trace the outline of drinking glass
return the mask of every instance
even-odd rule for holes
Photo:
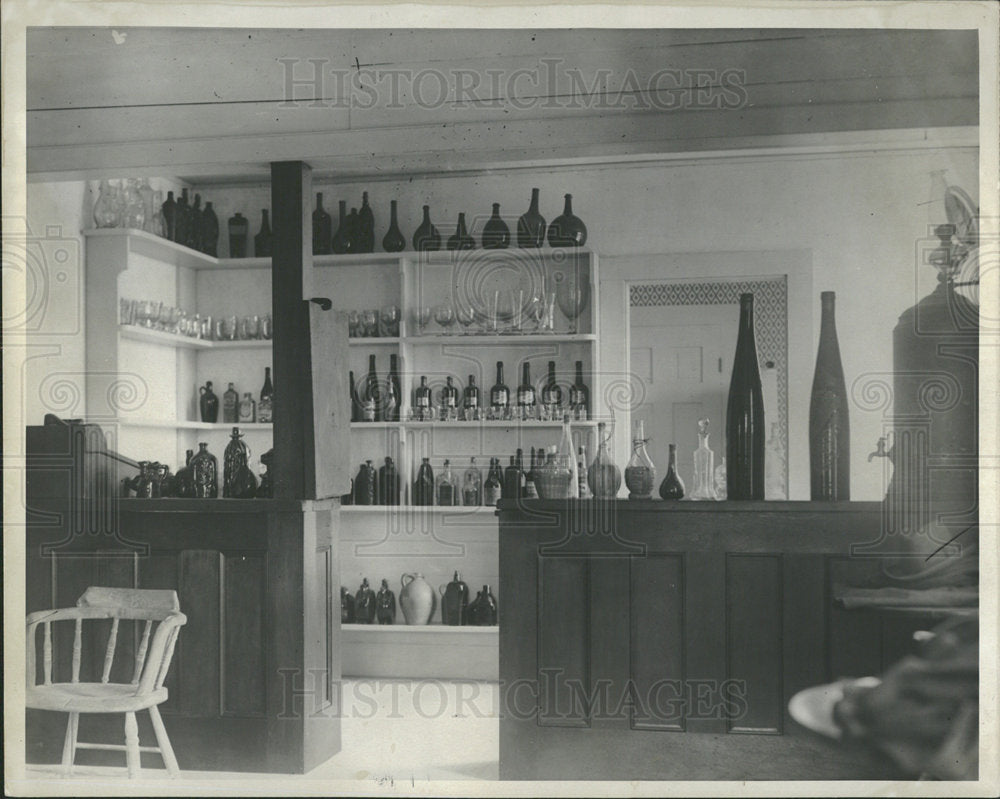
[[[256,314],[243,317],[240,321],[239,338],[245,340],[252,340],[260,338],[260,319]]]
[[[524,306],[524,294],[523,290],[512,290],[510,293],[510,319],[507,333],[520,334],[522,331],[522,322]]]
[[[222,320],[223,324],[222,329],[224,340],[236,340],[237,332],[237,318],[234,314],[233,316],[229,316]]]
[[[476,314],[474,309],[468,305],[459,305],[456,311],[456,316],[457,320],[463,329],[463,335],[469,335],[469,326],[476,320]]]
[[[379,334],[384,337],[399,337],[400,310],[398,306],[391,305],[382,308],[380,312],[380,317]]]
[[[213,339],[214,335],[214,323],[212,315],[207,315],[199,320],[199,328],[198,337],[202,339],[209,340]]]
[[[362,323],[363,331],[362,335],[365,337],[378,337],[378,323],[379,315],[377,310],[372,309],[362,311]]]
[[[351,310],[348,314],[349,337],[360,337],[361,318],[359,312],[355,310]]]
[[[174,308],[164,303],[160,303],[158,319],[158,329],[170,332],[173,316]]]
[[[434,308],[433,315],[435,322],[442,327],[444,334],[449,334],[451,325],[455,322],[455,315],[454,310],[450,304],[440,304]]]
[[[550,291],[544,294],[543,298],[541,327],[542,331],[550,333],[554,332],[555,324],[555,315],[556,295],[554,291]]]
[[[578,333],[577,319],[588,303],[589,297],[589,285],[585,275],[569,273],[561,276],[561,280],[557,279],[556,290],[556,301],[560,309],[569,322],[569,333]]]
[[[413,319],[418,329],[418,334],[423,336],[424,330],[432,317],[432,311],[430,307],[424,306],[414,307],[412,313]]]
[[[135,301],[122,298],[120,300],[120,324],[125,325],[131,325],[135,323],[136,312]]]
[[[542,295],[535,293],[528,302],[526,308],[526,318],[534,322],[534,332],[539,332],[541,328],[545,309],[545,303]]]
[[[273,335],[273,327],[271,314],[266,314],[261,317],[261,323],[260,327],[261,337],[266,340],[271,340]]]

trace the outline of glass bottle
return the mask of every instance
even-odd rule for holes
[[[152,202],[153,206],[153,211],[148,229],[153,235],[166,238],[167,236],[163,214],[163,204],[164,206],[163,194],[161,190],[156,190],[153,194]]]
[[[475,240],[468,233],[466,228],[465,213],[459,213],[457,225],[455,234],[447,239],[446,248],[451,251],[462,250],[470,250],[475,248]]]
[[[269,215],[267,209],[262,209],[261,214],[261,224],[259,232],[254,238],[255,257],[270,257],[272,253],[272,234],[269,222]]]
[[[458,388],[454,386],[453,376],[446,376],[446,383],[441,392],[441,419],[449,421],[456,421],[457,419],[459,396]]]
[[[229,256],[232,258],[242,258],[246,257],[247,251],[248,227],[248,221],[240,212],[236,212],[228,221]]]
[[[400,405],[401,389],[398,374],[398,356],[393,353],[390,357],[390,368],[386,380],[384,395],[382,399],[380,420],[386,422],[394,422],[400,420]]]
[[[727,497],[732,500],[764,500],[764,482],[765,422],[762,391],[754,332],[753,294],[740,294],[740,313],[739,330],[727,405],[726,436],[727,480]]]
[[[411,497],[411,504],[421,506],[429,506],[434,504],[434,492],[435,484],[433,471],[428,457],[424,457],[420,466],[413,484],[413,489]]]
[[[419,251],[435,251],[440,250],[441,244],[440,236],[437,230],[431,222],[428,205],[423,205],[423,219],[421,223],[414,232],[412,239],[414,250]]]
[[[508,417],[509,410],[510,391],[504,382],[503,365],[503,361],[497,361],[496,366],[496,382],[490,391],[490,418],[496,420],[502,420]]]
[[[517,389],[517,404],[518,418],[523,421],[536,419],[536,398],[534,385],[531,382],[529,361],[524,361],[522,368],[522,380]]]
[[[393,199],[390,203],[390,226],[382,241],[382,246],[385,251],[390,253],[399,252],[405,249],[405,239],[397,223],[397,201]]]
[[[848,402],[835,322],[835,292],[825,290],[821,295],[821,330],[810,403],[809,420],[809,437],[811,492],[811,500],[850,500],[850,438]]]
[[[354,597],[347,588],[342,586],[341,589],[341,624],[356,623],[355,601]]]
[[[199,251],[203,251],[203,210],[201,206],[201,197],[199,193],[195,193],[193,203],[189,211],[190,216],[189,231],[189,241],[188,246]]]
[[[356,622],[360,624],[370,624],[374,622],[376,610],[375,603],[376,598],[374,591],[371,589],[367,578],[363,578],[362,583],[357,592],[355,598],[355,610]]]
[[[495,457],[491,457],[487,478],[484,484],[484,504],[488,506],[495,506],[502,497],[503,480],[500,472],[499,459]]]
[[[477,598],[470,606],[470,624],[478,626],[495,626],[498,622],[497,602],[492,593],[489,585],[484,585],[482,591],[477,592]]]
[[[193,450],[186,449],[185,466],[178,470],[175,477],[176,495],[181,498],[191,498],[195,497],[195,486],[191,463],[193,456]]]
[[[378,505],[377,476],[371,460],[366,460],[360,467],[353,486],[353,500],[355,505]]]
[[[570,498],[579,498],[579,471],[576,448],[573,443],[569,414],[564,414],[563,419],[561,439],[557,451],[557,461],[560,469],[569,469],[570,479],[566,496]]]
[[[175,223],[175,242],[182,245],[187,246],[191,237],[190,225],[191,221],[190,212],[190,207],[187,188],[182,188],[181,195],[176,204]]]
[[[698,448],[693,452],[694,472],[694,487],[690,497],[693,500],[714,500],[718,497],[715,490],[714,463],[714,453],[708,446],[709,430],[709,419],[705,418],[698,421]]]
[[[615,497],[621,485],[621,473],[611,457],[609,445],[610,435],[606,433],[606,425],[603,421],[598,426],[598,448],[597,455],[587,471],[587,482],[593,497],[600,499],[607,499]]]
[[[563,214],[553,220],[548,229],[547,237],[550,246],[555,247],[584,246],[587,239],[587,229],[581,219],[573,214],[572,205],[572,194],[566,194],[564,198],[564,209]]]
[[[164,237],[172,241],[176,241],[176,202],[174,199],[173,191],[168,191],[166,200],[161,204],[161,212],[164,222]]]
[[[530,458],[527,470],[524,470],[524,478],[522,496],[528,499],[535,499],[539,498],[537,487],[535,480],[536,454],[536,450],[533,446],[530,451]]]
[[[525,490],[526,477],[523,466],[523,450],[517,447],[514,462],[517,472],[517,495],[524,498]]]
[[[191,458],[191,465],[195,491],[195,496],[199,498],[216,498],[218,494],[218,465],[217,458],[208,451],[206,442],[199,442],[199,451]]]
[[[331,253],[332,225],[332,219],[323,206],[323,194],[318,192],[316,196],[316,207],[312,215],[312,251],[314,255],[323,255]]]
[[[646,451],[646,441],[643,420],[635,420],[633,424],[632,456],[625,470],[625,482],[630,492],[629,499],[650,499],[655,485],[656,469]]]
[[[582,444],[578,447],[577,454],[578,495],[582,499],[586,499],[592,497],[587,478],[587,457],[586,446]]]
[[[384,465],[380,467],[379,472],[378,492],[379,502],[386,505],[400,505],[400,477],[391,457],[386,456]]]
[[[218,253],[219,223],[211,201],[206,201],[202,216],[201,228],[202,242],[202,251],[211,256],[217,257]]]
[[[442,471],[438,474],[435,485],[436,493],[436,504],[439,506],[453,506],[458,504],[458,492],[453,474],[450,467],[450,460],[444,459]]]
[[[466,506],[476,507],[482,505],[482,476],[480,470],[476,464],[475,457],[471,457],[469,466],[466,470],[463,477],[462,498],[462,504]]]
[[[561,388],[556,381],[555,361],[548,361],[548,374],[546,384],[542,387],[541,418],[546,421],[558,419],[563,397]],[[582,362],[578,362],[581,376],[582,381]]]
[[[455,570],[453,580],[447,586],[441,588],[442,598],[441,607],[442,623],[446,625],[459,626],[467,624],[468,620],[469,590],[467,584],[462,580],[459,572]]]
[[[153,222],[156,209],[154,205],[154,193],[148,178],[143,178],[139,184],[137,190],[141,199],[144,213],[144,220],[142,229],[147,232],[156,234],[153,228]]]
[[[586,421],[590,419],[590,391],[583,378],[583,361],[578,359],[575,363],[575,380],[571,387],[569,393],[570,411],[574,420],[579,421]]]
[[[421,376],[420,383],[415,392],[415,408],[417,421],[427,421],[431,420],[431,391],[427,384],[427,380],[426,376]]]
[[[139,474],[136,479],[134,485],[135,494],[137,498],[152,498],[153,494],[153,479],[151,465],[150,461],[139,461]]]
[[[677,470],[676,459],[676,444],[669,444],[668,467],[664,478],[659,487],[659,493],[662,500],[679,500],[683,498],[685,494],[685,486]]]
[[[238,427],[232,427],[231,439],[224,452],[223,497],[236,497],[236,488],[241,471],[248,468],[250,453],[249,447],[243,440],[242,435]]]
[[[338,227],[331,240],[331,248],[333,253],[338,254],[346,254],[351,252],[354,243],[348,225],[346,210],[346,201],[340,200],[338,203]]]
[[[93,216],[96,228],[110,228],[115,227],[116,221],[114,210],[110,195],[110,186],[108,180],[102,179],[99,184],[98,197],[93,206]]]
[[[546,229],[546,221],[539,212],[539,189],[533,187],[529,210],[519,218],[517,225],[517,243],[520,248],[536,248],[544,245]]]
[[[229,383],[226,391],[223,395],[222,408],[222,423],[234,423],[238,421],[239,403],[239,394],[235,389],[233,383]]]
[[[369,369],[359,392],[362,405],[362,420],[368,422],[373,422],[377,420],[381,404],[380,389],[375,366],[375,354],[370,354],[369,359]]]
[[[394,624],[396,616],[396,601],[395,594],[389,587],[386,579],[382,579],[380,588],[376,596],[375,604],[376,608],[376,619],[380,625]]]
[[[370,253],[374,252],[374,235],[375,223],[373,213],[368,200],[368,194],[365,190],[363,194],[362,204],[357,216],[357,233],[356,238],[358,246],[357,251],[363,253]]]
[[[508,247],[510,242],[510,229],[500,216],[500,203],[493,203],[493,209],[491,217],[484,226],[482,236],[482,247],[485,249],[504,249]]]
[[[273,420],[273,396],[274,392],[271,377],[271,367],[265,367],[265,372],[264,381],[259,396],[259,400],[257,406],[257,421],[261,423],[271,423]]]
[[[715,467],[714,480],[716,499],[723,500],[727,499],[727,479],[726,458],[723,456],[721,463]]]
[[[212,391],[212,381],[207,381],[205,385],[199,388],[199,409],[202,422],[211,423],[216,423],[218,418],[219,402],[217,395]]]
[[[475,421],[480,419],[480,392],[475,380],[475,376],[470,374],[468,379],[468,383],[463,392],[463,405],[464,417],[466,421]]]

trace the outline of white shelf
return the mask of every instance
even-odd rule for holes
[[[136,340],[170,347],[202,350],[207,349],[264,349],[271,348],[273,341],[264,339],[236,340],[215,341],[190,337],[135,325],[119,325],[119,334],[126,339]]]
[[[401,614],[397,612],[397,623],[389,625],[375,624],[342,624],[341,629],[355,634],[380,635],[386,635],[412,633],[429,635],[445,633],[460,636],[479,635],[486,636],[497,636],[499,629],[498,625],[470,625],[466,626],[448,625],[433,622],[426,625],[409,625],[401,618]]]
[[[441,334],[419,335],[403,337],[403,341],[412,345],[427,344],[456,344],[464,346],[510,346],[520,344],[562,343],[588,343],[597,341],[597,336],[593,334],[541,334],[529,333],[527,334],[495,334],[455,335]]]
[[[341,505],[341,512],[352,514],[377,514],[407,512],[420,512],[447,515],[495,515],[497,508],[493,506],[432,506],[406,505],[379,505]]]
[[[504,249],[478,249],[453,251],[443,250],[431,252],[410,252],[402,253],[409,258],[422,264],[451,264],[459,260],[476,263],[493,261],[532,260],[560,261],[573,257],[582,257],[589,258],[594,251],[586,247],[560,247],[522,248],[514,246]]]
[[[197,421],[186,421],[134,418],[120,417],[113,423],[129,427],[172,429],[219,430],[229,430],[233,427],[239,427],[241,431],[252,430],[272,430],[273,426],[271,423],[242,423],[238,422],[232,423],[209,423]]]
[[[347,339],[349,346],[398,346],[401,340],[399,337],[355,337]]]
[[[434,428],[451,429],[474,429],[478,427],[494,429],[560,429],[563,423],[559,420],[553,421],[515,421],[482,420],[469,422],[465,421],[412,421],[396,423],[409,428],[422,429]],[[597,425],[597,421],[570,421],[571,427],[593,427]]]

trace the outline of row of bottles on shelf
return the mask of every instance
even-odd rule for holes
[[[474,601],[469,602],[469,588],[456,570],[452,582],[438,587],[441,595],[440,610],[441,623],[450,626],[495,626],[498,622],[497,601],[488,584],[484,585]],[[346,587],[341,587],[341,623],[392,625],[396,622],[396,597],[385,578],[381,579],[381,588],[376,593],[370,586],[367,578],[363,578],[361,586],[353,596]],[[407,573],[402,575],[398,602],[407,625],[423,626],[430,623],[437,603],[434,590],[421,573]]]
[[[347,214],[347,201],[338,201],[339,216],[337,230],[333,232],[333,220],[323,205],[322,193],[317,194],[316,208],[312,214],[313,254],[329,254],[370,253],[374,251],[375,233],[374,215],[368,200],[368,193],[364,191],[360,210],[355,207]],[[573,213],[571,194],[564,195],[564,212],[549,225],[539,211],[539,189],[533,188],[529,210],[518,218],[516,225],[516,243],[521,248],[540,248],[547,238],[552,247],[584,246],[587,236],[586,225]],[[481,235],[481,246],[485,249],[506,249],[512,241],[510,228],[501,216],[499,203],[492,203],[492,214],[484,224]],[[430,206],[423,205],[423,220],[413,233],[411,241],[414,251],[439,251],[442,246],[442,237],[430,219]],[[383,250],[390,253],[401,252],[406,248],[406,240],[397,223],[397,200],[390,202],[390,221],[388,230],[381,242]],[[443,243],[451,251],[476,249],[476,241],[468,232],[465,213],[458,213],[456,232]]]
[[[573,421],[587,421],[591,415],[590,392],[583,375],[583,361],[577,360],[575,364],[575,379],[565,392],[557,381],[555,361],[549,361],[547,376],[539,391],[531,378],[529,362],[522,363],[522,379],[513,396],[504,379],[503,361],[496,362],[496,382],[489,391],[488,402],[484,403],[474,375],[469,375],[467,385],[461,390],[455,385],[453,377],[448,375],[436,398],[424,375],[413,391],[407,421],[558,421],[568,412]],[[360,384],[356,383],[353,370],[348,374],[353,422],[400,422],[401,391],[397,355],[391,353],[389,370],[384,385],[377,376],[375,355],[369,355],[369,371]]]
[[[251,392],[244,392],[242,398],[231,381],[221,400],[222,423],[273,423],[274,393],[270,367],[265,367],[264,381],[259,396],[259,400],[254,400]],[[208,423],[218,423],[220,404],[218,396],[214,393],[212,381],[206,381],[205,385],[199,388],[199,409],[201,421]]]
[[[185,465],[172,475],[168,466],[157,462],[139,461],[139,475],[122,479],[122,495],[143,498],[217,498],[219,494],[219,471],[218,458],[208,450],[207,442],[200,442],[198,453],[187,449]],[[249,467],[251,452],[238,427],[234,427],[223,457],[222,494],[223,498],[266,498],[272,495],[270,468],[273,457],[273,449],[265,453],[259,458],[266,471],[258,478]]]

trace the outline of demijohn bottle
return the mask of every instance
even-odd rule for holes
[[[490,391],[490,415],[492,419],[501,420],[506,418],[509,406],[510,394],[508,387],[504,384],[503,361],[497,361],[496,366],[496,382]]]
[[[835,323],[835,292],[821,292],[821,330],[810,403],[809,434],[811,500],[850,500],[850,441],[847,397]]]
[[[529,361],[524,361],[522,369],[522,380],[517,389],[517,400],[518,416],[522,421],[527,420],[534,420],[536,413],[536,401],[535,390],[530,377],[530,370]]]
[[[738,336],[727,405],[726,430],[727,498],[733,500],[763,500],[765,480],[764,458],[765,448],[765,423],[762,391],[754,331],[753,294],[745,293],[740,295],[740,315]]]
[[[271,377],[271,367],[265,367],[265,375],[263,385],[260,392],[257,408],[257,421],[261,423],[269,423],[273,421],[273,387]]]

